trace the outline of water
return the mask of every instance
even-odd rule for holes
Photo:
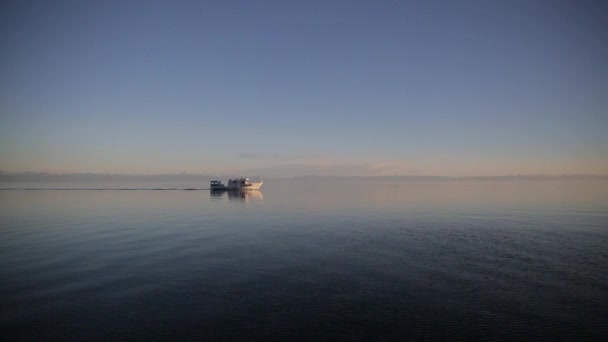
[[[36,185],[37,190],[0,190],[0,322],[5,335],[17,340],[135,340],[225,339],[258,340],[282,338],[373,340],[484,339],[494,340],[533,339],[602,340],[608,328],[608,181],[408,182],[401,183],[336,181],[267,182],[261,192],[248,194],[215,194],[208,191],[102,190],[39,190],[45,187],[63,188],[76,186]],[[191,188],[201,184],[161,185],[146,188]],[[107,188],[107,184],[78,185],[82,188]],[[119,186],[136,190],[142,185]]]

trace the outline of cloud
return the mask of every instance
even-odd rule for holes
[[[545,160],[530,161],[526,160],[514,160],[510,161],[494,160],[457,159],[455,158],[398,160],[359,162],[339,160],[326,157],[317,157],[256,167],[244,168],[247,174],[262,175],[272,177],[286,177],[315,175],[320,176],[385,176],[408,175],[443,176],[470,177],[475,176],[498,176],[523,174],[550,175],[573,174],[608,174],[608,163],[583,163],[553,162]]]
[[[240,152],[236,154],[241,158],[252,159],[266,158],[268,156],[264,154],[263,154],[247,152]]]
[[[249,152],[238,152],[237,156],[244,159],[278,159],[288,161],[307,161],[323,159],[326,157],[316,154],[269,154]]]
[[[342,175],[347,176],[378,176],[408,174],[413,174],[417,172],[408,163],[398,162],[373,162],[365,163],[333,161],[323,157],[314,157],[303,161],[263,167],[251,168],[245,171],[249,174],[261,174],[269,176],[285,177],[311,175],[326,176]]]
[[[282,155],[278,154],[264,154],[260,153],[244,152],[240,152],[236,154],[241,158],[250,159],[277,159],[282,158]]]

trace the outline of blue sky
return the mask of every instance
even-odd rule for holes
[[[382,175],[392,174],[479,175],[591,173],[608,175],[608,25],[608,6],[601,1],[529,1],[16,1],[4,1],[0,6],[0,41],[3,47],[0,69],[0,170],[11,171],[142,173],[256,173],[275,176],[307,174]]]

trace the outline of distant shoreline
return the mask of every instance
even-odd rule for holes
[[[236,175],[229,175],[215,176],[203,174],[152,174],[148,175],[126,174],[88,173],[55,173],[33,172],[6,172],[0,171],[0,182],[43,182],[52,181],[75,182],[98,181],[189,181],[204,182],[212,179],[233,177]],[[351,176],[333,175],[329,176],[313,175],[286,177],[265,177],[266,180],[287,181],[341,181],[345,180],[368,181],[502,181],[525,180],[557,180],[561,181],[568,180],[608,180],[608,175],[595,175],[575,174],[573,175],[515,175],[493,176],[435,176],[413,175],[369,176]]]

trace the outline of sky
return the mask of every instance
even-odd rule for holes
[[[1,1],[0,6],[0,171],[85,172],[141,174],[176,173],[233,173],[269,176],[329,175],[413,175],[484,176],[526,174],[608,174],[608,5],[603,1],[229,1]]]

